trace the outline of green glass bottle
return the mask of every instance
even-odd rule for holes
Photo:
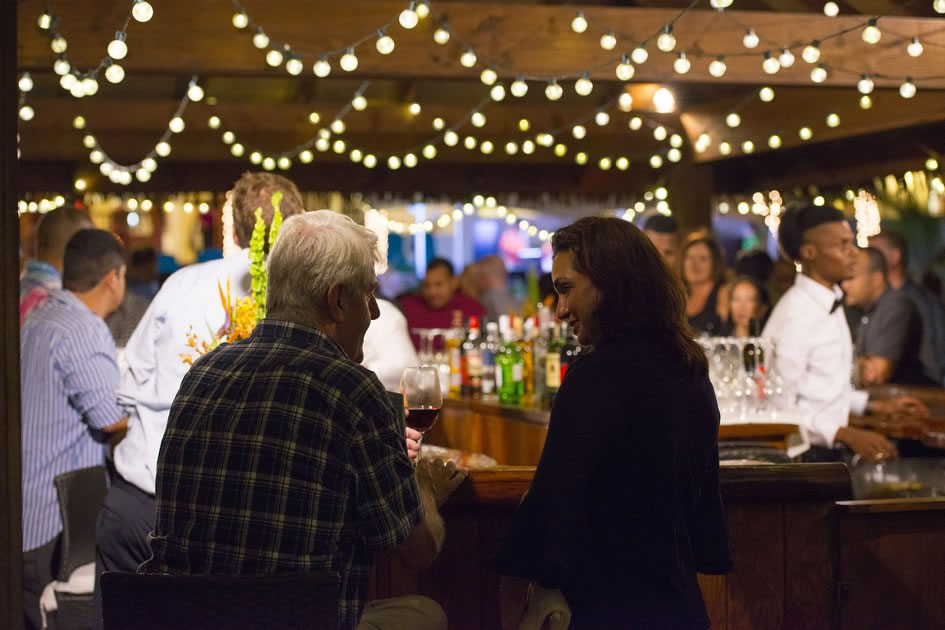
[[[499,401],[504,404],[521,405],[524,393],[524,360],[515,341],[513,332],[506,326],[503,336],[503,343],[496,357],[496,385]]]

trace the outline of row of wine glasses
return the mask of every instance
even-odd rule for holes
[[[787,407],[783,381],[772,365],[776,346],[771,339],[756,337],[737,338],[733,337],[703,337],[698,340],[706,352],[709,366],[709,376],[714,388],[723,421],[749,422],[755,420],[774,419],[779,411]]]

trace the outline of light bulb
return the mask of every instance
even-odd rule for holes
[[[583,125],[577,124],[572,129],[572,134],[574,138],[579,140],[584,138],[586,135],[586,129]]]
[[[665,140],[668,134],[666,128],[660,125],[653,129],[653,136],[657,141],[661,141]]]
[[[728,141],[724,141],[719,144],[719,150],[720,154],[725,155],[729,155],[731,152],[731,145]]]
[[[828,127],[834,128],[840,125],[840,117],[835,113],[830,113],[826,118],[826,123]]]
[[[232,154],[237,157],[241,157],[245,151],[244,145],[240,143],[236,143],[231,146],[230,150]]]
[[[269,66],[274,67],[280,66],[283,60],[283,55],[281,51],[276,49],[270,49],[266,55],[266,62]]]
[[[510,141],[505,144],[505,150],[506,154],[511,155],[515,155],[518,151],[518,145],[514,142]]]
[[[468,150],[474,150],[478,143],[474,136],[469,135],[464,138],[463,143],[464,147]]]
[[[171,145],[165,141],[160,141],[155,147],[155,152],[158,156],[163,157],[167,157],[171,152]]]
[[[817,63],[820,58],[821,54],[818,41],[813,41],[804,48],[802,52],[802,59],[809,64]]]
[[[933,0],[933,8],[936,12],[941,14],[945,14],[945,0]]]
[[[600,41],[600,46],[605,50],[612,50],[616,47],[617,41],[616,37],[613,31],[611,31],[601,36]]]
[[[377,40],[375,45],[378,52],[383,55],[391,54],[395,48],[395,43],[392,37],[380,31],[379,31]]]
[[[374,168],[377,163],[377,159],[375,155],[371,154],[366,154],[363,158],[361,163],[368,168]]]
[[[490,66],[482,70],[480,77],[481,82],[486,85],[489,86],[493,85],[497,79],[497,74],[494,69]]]
[[[634,66],[631,64],[627,55],[623,55],[620,62],[617,65],[615,69],[615,73],[618,79],[622,81],[629,81],[634,76],[635,70]]]
[[[627,92],[622,92],[618,98],[618,107],[622,110],[620,111],[628,112],[632,110],[633,103],[633,99],[631,94]]]
[[[344,121],[339,118],[335,118],[330,125],[331,132],[337,135],[343,134],[346,128]]]
[[[683,146],[683,141],[682,137],[678,134],[674,134],[670,136],[670,145],[675,148],[679,148]]]
[[[201,101],[205,95],[203,88],[195,82],[190,83],[188,88],[187,95],[190,101],[197,102]]]
[[[867,25],[862,32],[861,36],[863,41],[869,44],[875,44],[880,41],[882,34],[876,23],[876,19],[870,19]]]
[[[78,98],[82,98],[86,95],[84,91],[83,85],[81,80],[77,80],[71,87],[69,91],[73,97]]]
[[[535,152],[535,143],[531,140],[526,140],[522,142],[521,149],[524,154],[529,155]]]
[[[669,113],[673,111],[675,107],[675,98],[672,92],[667,87],[659,87],[653,95],[653,103],[655,110],[659,113]]]
[[[576,81],[574,87],[576,93],[582,96],[586,96],[590,95],[593,89],[593,84],[589,77],[589,75],[585,73],[586,74]]]
[[[536,137],[536,142],[540,145],[547,147],[551,147],[554,142],[554,136],[550,134],[546,133],[539,133]]]
[[[107,52],[108,56],[115,60],[119,60],[124,58],[127,55],[128,49],[125,39],[125,33],[121,31],[117,32],[114,40],[110,42],[107,48]]]
[[[18,87],[21,92],[28,92],[32,90],[34,86],[33,80],[28,72],[25,72],[20,78],[18,82]]]
[[[112,83],[120,83],[124,79],[125,75],[124,69],[120,65],[112,63],[105,69],[105,76],[108,81]]]
[[[235,28],[239,29],[243,29],[247,27],[249,23],[249,19],[247,14],[242,9],[232,15],[232,23]]]
[[[133,17],[138,21],[144,23],[149,21],[153,16],[153,7],[145,0],[135,0],[132,10]]]
[[[250,163],[257,165],[261,164],[263,157],[261,153],[257,151],[255,151],[250,154],[249,159]]]
[[[58,35],[53,39],[51,40],[50,45],[51,50],[55,53],[58,54],[64,53],[68,47],[67,40],[60,35]]]
[[[771,135],[768,139],[768,146],[772,149],[779,149],[782,145],[782,140],[780,136],[776,135]]]
[[[340,155],[346,151],[347,147],[346,143],[340,139],[336,139],[332,144],[332,149],[335,153]]]
[[[584,152],[578,152],[575,156],[575,162],[580,165],[585,165],[588,160],[588,155]]]
[[[235,140],[235,134],[231,131],[225,131],[222,135],[222,141],[226,144],[232,144]]]
[[[351,102],[352,108],[358,111],[363,111],[367,106],[367,100],[363,95],[359,94],[353,98]]]
[[[873,91],[874,87],[874,83],[868,74],[863,74],[857,84],[857,88],[860,93],[865,95],[869,94]]]
[[[777,73],[780,68],[780,64],[777,58],[771,56],[769,52],[764,53],[764,59],[762,64],[762,68],[765,73],[769,74],[773,74]]]
[[[290,159],[285,156],[283,156],[278,159],[277,166],[282,170],[287,170],[291,167],[292,163]]]
[[[490,97],[495,101],[503,101],[506,95],[506,91],[504,85],[499,84],[492,87],[490,91]]]
[[[25,103],[19,110],[19,117],[24,121],[29,121],[33,119],[35,115],[35,112],[31,106]]]
[[[872,108],[872,101],[871,97],[867,95],[862,95],[859,100],[859,104],[860,108],[866,110]]]
[[[603,127],[610,123],[610,115],[606,112],[600,111],[595,114],[594,120],[596,125]]]
[[[494,149],[494,143],[488,140],[485,140],[480,145],[480,149],[482,153],[488,155],[492,153]]]
[[[657,38],[657,45],[658,49],[664,52],[670,52],[676,47],[676,40],[672,32],[672,26],[668,24],[664,26],[663,31]]]
[[[650,157],[649,162],[650,166],[655,169],[660,168],[663,164],[663,160],[661,156],[657,154]]]
[[[799,137],[803,140],[808,140],[812,138],[812,131],[810,127],[804,126],[799,131]]]
[[[456,145],[459,139],[458,135],[454,130],[450,130],[445,133],[443,138],[444,144],[451,147]]]
[[[48,12],[44,11],[38,19],[38,26],[43,30],[48,30],[52,23],[52,16]]]
[[[135,174],[135,177],[141,182],[146,182],[150,180],[151,176],[151,172],[144,169],[138,169]]]
[[[629,167],[629,159],[626,157],[619,157],[615,162],[615,166],[622,171],[626,171]]]
[[[328,76],[331,72],[331,68],[330,64],[324,56],[317,61],[313,65],[313,72],[316,76],[320,78],[324,78]]]
[[[108,176],[114,169],[114,164],[110,162],[103,162],[99,167],[99,171],[104,175]]]
[[[519,130],[523,132],[527,132],[530,128],[530,121],[526,118],[521,118],[518,122],[518,126]]]
[[[78,81],[77,77],[71,73],[67,73],[61,77],[59,82],[61,87],[67,91],[71,89]]]
[[[429,14],[430,10],[427,0],[420,0],[416,5],[415,10],[417,14],[420,19],[426,18]]]
[[[648,58],[648,53],[644,45],[640,45],[633,49],[630,55],[631,59],[635,64],[640,65],[646,62]]]
[[[64,57],[60,56],[53,64],[53,68],[55,73],[60,76],[66,75],[70,71],[71,67],[69,63]]]
[[[778,59],[780,66],[785,68],[790,67],[794,64],[795,58],[791,51],[787,48],[784,48],[780,54]]]
[[[168,126],[169,130],[173,133],[181,133],[185,127],[185,123],[183,119],[178,116],[174,116],[169,122]]]
[[[682,156],[681,151],[677,148],[672,148],[667,151],[667,159],[671,162],[675,163],[680,161]]]
[[[417,156],[413,153],[408,153],[404,155],[402,160],[403,164],[408,168],[412,168],[416,166],[418,162]]]
[[[158,166],[157,161],[150,157],[148,157],[141,161],[141,167],[146,170],[150,172],[155,172]]]
[[[331,144],[327,138],[319,137],[315,144],[316,149],[321,152],[325,152],[329,150],[331,146]]]
[[[743,45],[749,49],[753,49],[757,47],[760,43],[760,39],[755,32],[753,28],[749,28],[743,38]]]
[[[426,159],[431,159],[435,158],[437,154],[437,150],[435,146],[431,144],[429,144],[423,147],[422,154]]]
[[[78,130],[84,129],[86,125],[86,120],[83,116],[79,115],[73,119],[73,127]]]
[[[583,33],[587,30],[588,24],[586,19],[582,11],[579,11],[571,23],[571,27],[574,32],[579,34]]]
[[[834,1],[830,1],[825,3],[823,10],[824,14],[829,17],[836,17],[839,13],[839,7]]]
[[[343,71],[350,72],[354,71],[358,66],[358,60],[353,47],[348,47],[347,51],[341,56],[339,64]]]
[[[710,0],[710,4],[714,9],[722,10],[731,6],[734,0]]]
[[[524,97],[528,90],[528,85],[522,78],[518,78],[511,84],[510,89],[512,95],[518,98]]]
[[[816,83],[821,83],[825,81],[827,77],[827,73],[826,68],[821,64],[819,64],[813,68],[810,75],[811,80]]]
[[[85,77],[81,83],[83,92],[87,96],[91,96],[97,93],[99,86],[97,80],[93,77]],[[122,78],[124,75],[122,70],[122,72]]]
[[[401,26],[406,29],[413,29],[418,23],[419,17],[415,9],[416,7],[415,3],[411,2],[409,6],[400,13],[398,20]]]
[[[219,117],[214,115],[208,119],[208,126],[212,129],[217,129],[221,126],[221,121]]]
[[[910,43],[907,47],[907,52],[911,57],[917,57],[921,55],[923,51],[923,47],[920,42],[918,37],[913,37]]]
[[[314,159],[314,155],[311,151],[306,149],[300,152],[298,157],[301,162],[305,164],[311,163]]]
[[[467,48],[463,53],[460,58],[460,64],[467,68],[472,68],[476,64],[477,58],[475,54],[471,48]]]
[[[679,74],[684,74],[688,72],[691,67],[691,63],[686,56],[685,52],[680,52],[673,64],[674,71]]]
[[[267,156],[262,161],[262,165],[263,169],[269,171],[274,170],[276,166],[276,162],[274,158]]]
[[[709,73],[713,76],[717,78],[721,77],[726,73],[727,67],[724,61],[724,57],[720,56],[718,58],[709,63]]]
[[[113,169],[108,173],[108,178],[114,183],[121,183],[123,178],[121,171]]]
[[[257,27],[256,32],[253,37],[253,45],[258,49],[264,49],[269,46],[270,40],[268,36],[261,27]]]
[[[774,90],[770,87],[766,87],[761,88],[759,92],[759,98],[764,102],[770,102],[774,100],[775,94]]]
[[[563,94],[563,88],[559,85],[555,79],[552,79],[547,85],[545,89],[545,94],[548,99],[552,101],[556,101],[560,99]]]
[[[742,149],[744,153],[749,154],[754,151],[754,144],[751,140],[747,140],[742,143]]]
[[[725,121],[727,126],[731,128],[735,128],[739,126],[741,122],[740,114],[733,112],[727,115]]]
[[[471,119],[471,123],[476,127],[483,127],[486,123],[486,119],[485,115],[477,111],[472,114]]]
[[[291,56],[286,62],[285,67],[287,72],[292,75],[296,76],[300,75],[304,68],[302,60],[295,56]]]
[[[434,32],[434,40],[437,44],[444,45],[449,42],[450,38],[450,33],[447,27],[441,26]]]
[[[926,169],[930,171],[934,171],[938,170],[939,164],[937,160],[933,157],[931,157],[926,160],[925,165]]]
[[[95,148],[97,145],[97,141],[95,137],[90,134],[86,134],[83,138],[82,143],[83,141],[83,145],[87,148]]]
[[[916,92],[916,87],[911,77],[908,77],[904,83],[902,83],[899,89],[900,95],[904,98],[909,99],[915,96]]]
[[[445,127],[445,123],[444,119],[440,117],[437,117],[433,119],[432,125],[435,130],[441,130]]]

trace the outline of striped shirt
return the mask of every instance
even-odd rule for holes
[[[197,360],[185,377],[172,406],[157,465],[156,489],[157,525],[150,538],[153,555],[139,570],[150,573],[240,575],[297,572],[334,572],[340,575],[339,609],[341,628],[356,628],[363,607],[374,552],[395,548],[423,518],[416,478],[406,453],[403,424],[374,373],[346,358],[337,344],[316,329],[283,321],[262,320],[248,340],[225,345]]]
[[[28,551],[48,543],[61,532],[62,524],[53,479],[60,474],[105,463],[105,437],[100,430],[120,420],[123,415],[116,398],[118,375],[114,344],[105,323],[69,291],[58,289],[50,292],[48,300],[31,314],[21,331],[21,343],[23,550]]]

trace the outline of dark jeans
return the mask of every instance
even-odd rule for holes
[[[40,596],[47,585],[55,579],[58,569],[61,538],[58,534],[53,540],[35,549],[23,553],[24,621],[27,630],[39,630],[42,626],[40,608]]]
[[[102,629],[100,577],[103,571],[136,572],[139,565],[151,557],[148,535],[154,528],[156,510],[154,497],[144,492],[115,474],[96,523],[96,563],[94,605],[96,613],[92,626],[96,630]]]

